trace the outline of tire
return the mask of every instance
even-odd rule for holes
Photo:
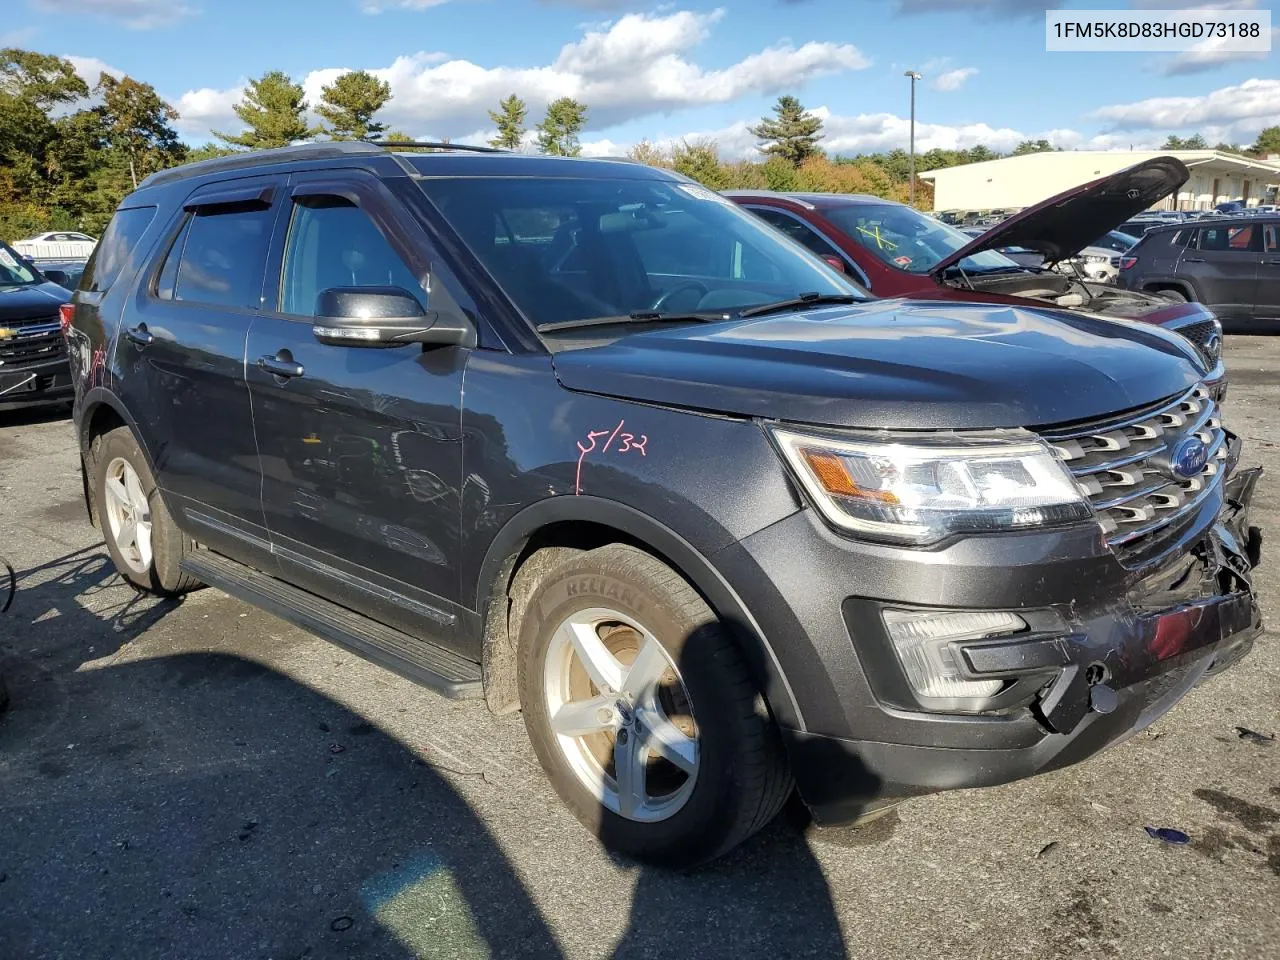
[[[532,595],[520,629],[519,687],[526,729],[538,757],[563,802],[608,848],[637,860],[669,866],[690,866],[715,858],[748,838],[774,818],[791,792],[792,783],[778,732],[727,629],[680,575],[655,558],[631,546],[613,544],[576,555],[548,572]],[[587,670],[583,649],[595,654],[596,669]],[[641,789],[623,789],[629,781]]]
[[[1157,291],[1157,295],[1176,303],[1184,303],[1188,302],[1187,296],[1179,290],[1173,289],[1164,289]]]
[[[162,595],[177,595],[198,587],[200,583],[180,569],[181,560],[193,547],[192,541],[178,529],[164,503],[145,457],[127,427],[117,427],[96,440],[92,484],[95,510],[108,552],[121,576],[140,589]],[[130,520],[134,534],[129,537]]]

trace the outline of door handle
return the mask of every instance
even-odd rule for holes
[[[140,347],[145,347],[149,345],[154,341],[155,337],[147,328],[146,323],[141,323],[137,326],[126,330],[125,335],[129,341]]]
[[[305,372],[304,367],[299,363],[293,360],[288,351],[282,350],[279,355],[274,356],[268,355],[258,358],[257,365],[262,369],[276,376],[287,379],[302,377]]]
[[[1185,263],[1202,263],[1207,262],[1202,258],[1184,258],[1183,261]]]

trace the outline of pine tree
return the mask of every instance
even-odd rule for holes
[[[497,128],[497,135],[488,141],[490,146],[512,150],[517,150],[521,147],[525,131],[525,123],[527,115],[527,105],[517,94],[513,93],[500,102],[497,111],[489,111],[489,116]]]
[[[585,125],[587,117],[587,107],[566,96],[549,103],[543,122],[538,127],[538,146],[541,153],[562,156],[579,156],[581,152],[579,134]]]
[[[101,98],[104,111],[106,144],[109,151],[125,158],[134,188],[142,177],[149,173],[184,162],[187,149],[169,123],[179,117],[178,112],[160,97],[152,85],[139,82],[127,76],[118,79],[104,72],[94,90]]]
[[[333,140],[375,140],[387,128],[386,124],[375,121],[373,117],[392,97],[389,84],[362,70],[345,73],[332,84],[322,88],[322,99],[315,111],[327,122],[321,130]]]
[[[265,149],[285,146],[314,136],[318,131],[307,123],[304,115],[307,107],[302,87],[281,71],[270,71],[257,79],[251,80],[241,100],[232,107],[236,115],[249,128],[240,134],[230,135],[214,131],[214,136],[228,144],[253,149]]]
[[[764,117],[758,125],[749,128],[749,132],[763,143],[757,148],[767,155],[783,158],[796,167],[805,160],[821,152],[818,143],[822,138],[822,119],[806,111],[797,98],[790,96],[780,96],[774,107],[775,118]]]

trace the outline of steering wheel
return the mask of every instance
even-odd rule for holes
[[[670,299],[677,294],[686,290],[698,290],[702,296],[706,296],[710,291],[707,285],[699,281],[691,280],[678,285],[657,297],[651,305],[650,310],[657,312],[662,312]]]

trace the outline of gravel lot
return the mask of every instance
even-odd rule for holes
[[[518,717],[495,721],[480,703],[452,704],[212,589],[173,604],[141,598],[118,580],[83,514],[72,431],[66,420],[0,414],[0,549],[17,569],[21,587],[13,610],[0,618],[0,663],[14,700],[0,720],[0,958],[241,958],[561,956],[590,957],[1148,958],[1280,958],[1280,744],[1241,740],[1236,727],[1280,734],[1280,646],[1273,631],[1240,666],[1196,691],[1150,731],[1082,766],[1002,788],[940,795],[907,804],[867,828],[807,834],[783,820],[722,862],[690,876],[637,868],[605,855],[561,806],[538,770]],[[1234,337],[1227,343],[1232,382],[1227,421],[1247,438],[1246,460],[1267,466],[1254,521],[1280,533],[1280,339]],[[1280,625],[1275,550],[1260,576],[1267,621]],[[1143,825],[1177,827],[1193,837],[1190,847],[1170,847],[1147,837]]]

